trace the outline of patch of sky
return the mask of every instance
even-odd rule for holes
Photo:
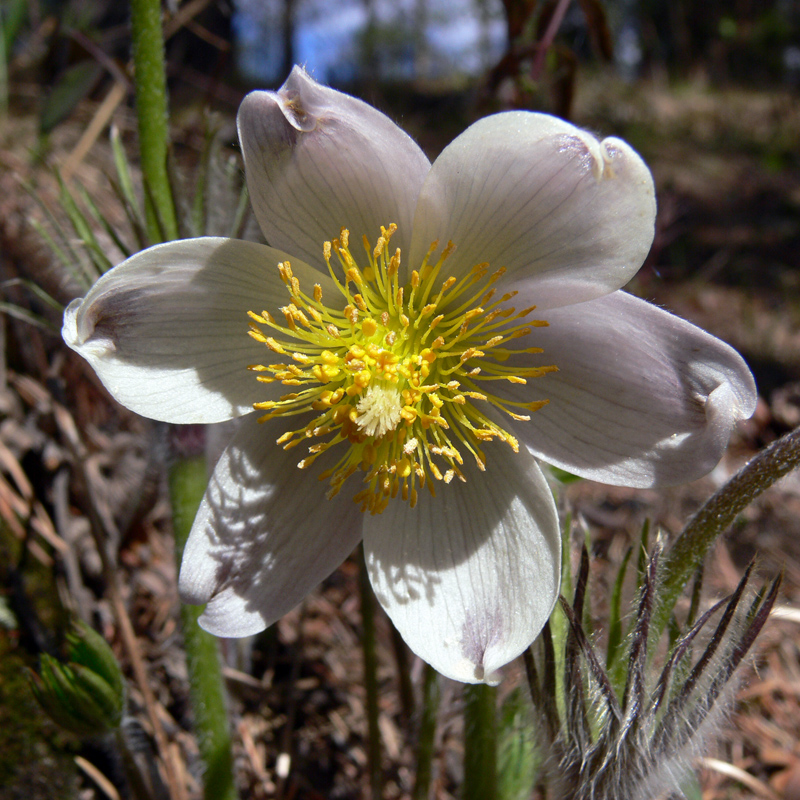
[[[479,75],[500,58],[506,47],[506,30],[501,0],[288,0],[292,15],[294,61],[303,65],[318,81],[333,83],[344,83],[365,77],[367,69],[383,80],[444,80],[455,77]],[[240,71],[249,79],[266,86],[279,84],[284,78],[284,49],[287,0],[236,0],[234,23]]]

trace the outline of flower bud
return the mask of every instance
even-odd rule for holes
[[[125,687],[122,673],[110,647],[100,635],[84,623],[77,620],[67,635],[68,649],[68,661],[63,663],[46,654],[42,654],[39,674],[31,673],[31,683],[34,693],[44,710],[55,722],[79,735],[93,735],[117,728],[121,723],[125,702]]]

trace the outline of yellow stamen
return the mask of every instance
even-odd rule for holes
[[[394,224],[382,229],[374,248],[364,239],[367,266],[360,268],[349,249],[349,230],[342,228],[338,238],[323,244],[323,258],[342,300],[341,310],[324,304],[321,285],[313,285],[311,296],[305,294],[288,261],[278,265],[279,274],[291,297],[279,321],[267,311],[249,313],[249,335],[286,360],[280,363],[250,365],[261,383],[278,383],[297,389],[277,399],[253,404],[255,409],[266,412],[258,421],[308,414],[307,424],[283,434],[276,442],[286,450],[312,439],[298,467],[308,469],[321,454],[343,443],[340,461],[319,476],[330,482],[329,497],[335,496],[349,477],[362,470],[364,487],[355,497],[364,510],[379,514],[398,494],[413,507],[418,501],[417,488],[426,486],[435,497],[434,482],[464,481],[464,456],[469,453],[480,470],[487,469],[482,443],[497,439],[518,452],[518,440],[494,421],[488,409],[498,409],[517,422],[526,420],[548,400],[511,401],[489,390],[494,380],[520,385],[557,369],[554,365],[520,367],[505,363],[513,356],[541,353],[538,347],[509,349],[509,344],[548,323],[528,318],[535,306],[519,312],[507,304],[517,293],[509,292],[496,301],[495,282],[505,273],[503,267],[490,274],[488,264],[479,264],[462,277],[438,277],[455,246],[450,241],[434,263],[438,243],[433,243],[419,268],[412,271],[407,285],[400,285],[401,250],[391,252],[390,241],[397,228]],[[331,263],[335,254],[339,270]]]

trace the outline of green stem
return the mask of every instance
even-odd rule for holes
[[[408,647],[396,627],[391,625],[391,638],[397,670],[401,710],[403,722],[407,725],[413,717],[414,711],[414,694],[410,671]]]
[[[496,689],[484,684],[464,686],[464,743],[464,773],[463,800],[486,800],[497,796],[497,734]]]
[[[174,202],[167,167],[167,157],[169,141],[166,78],[160,0],[131,0],[132,50],[135,74],[136,101],[141,161],[145,190],[145,206],[148,235],[152,243],[179,238]]]
[[[382,792],[381,749],[379,725],[376,637],[375,620],[375,599],[368,575],[362,545],[359,549],[360,555],[359,583],[363,632],[362,641],[365,685],[366,689],[366,708],[368,724],[368,767],[370,778],[371,797],[375,800],[380,800]]]
[[[201,758],[205,766],[204,779],[206,800],[236,800],[238,795],[235,787],[226,694],[221,668],[217,639],[199,628],[197,620],[203,609],[193,606],[181,605],[181,617],[196,737]],[[206,463],[203,457],[177,459],[169,471],[169,485],[172,504],[176,554],[179,563],[200,501],[207,485]]]
[[[417,755],[417,767],[416,778],[412,798],[416,800],[425,800],[429,797],[433,762],[436,727],[440,697],[439,675],[434,668],[426,664],[424,674],[422,708],[419,732]]]
[[[775,482],[800,465],[800,427],[770,445],[759,453],[710,498],[685,527],[665,557],[658,603],[651,626],[651,637],[659,637],[666,626],[678,598],[717,537],[729,527],[739,513]]]

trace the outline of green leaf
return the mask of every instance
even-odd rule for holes
[[[241,187],[238,202],[234,216],[230,227],[229,238],[241,238],[245,227],[247,216],[250,206],[249,199],[249,195],[246,184]]]
[[[83,665],[72,663],[71,666],[76,688],[92,699],[96,713],[96,718],[99,723],[110,729],[118,727],[122,720],[124,705],[124,690],[117,691],[99,675]]]
[[[622,591],[627,569],[633,550],[632,548],[628,548],[618,571],[611,594],[609,611],[608,636],[606,664],[607,670],[610,674],[614,674],[614,667],[618,658],[620,658],[622,638],[622,620],[621,603]],[[615,689],[620,687],[615,684]]]
[[[125,703],[125,687],[121,671],[109,646],[100,635],[84,623],[76,621],[67,636],[70,662],[63,664],[47,654],[41,655],[39,675],[30,674],[32,689],[43,708],[57,723],[79,735],[89,736],[118,728],[122,721]]]
[[[564,485],[569,485],[583,479],[581,477],[559,468],[552,465],[549,465],[550,472],[554,478]]]
[[[61,204],[68,216],[75,232],[85,247],[97,274],[92,276],[93,282],[113,265],[104,253],[97,240],[85,215],[78,206],[74,198],[62,180],[60,174],[56,173],[60,189],[59,199]]]
[[[105,231],[126,259],[133,254],[130,248],[122,241],[117,232],[115,227],[99,210],[95,202],[83,186],[78,188],[82,200],[88,209],[94,220],[102,226]]]
[[[34,187],[29,184],[23,184],[26,190],[41,208],[59,241],[56,241],[47,229],[35,219],[31,219],[31,225],[42,237],[75,281],[87,290],[92,286],[96,278],[86,264],[85,259],[73,246],[71,239],[54,215],[46,203],[42,201]]]
[[[67,641],[69,645],[69,657],[70,661],[90,669],[104,680],[112,689],[115,694],[122,695],[124,691],[124,681],[121,670],[111,648],[103,636],[77,617],[73,622],[72,628],[67,634]]]
[[[40,131],[44,134],[51,132],[58,124],[69,116],[81,100],[85,98],[94,87],[103,73],[103,67],[94,60],[87,59],[77,63],[66,70],[59,78],[55,86],[45,100],[40,114]]]
[[[25,21],[28,7],[28,0],[11,0],[0,5],[0,19],[2,26],[2,33],[4,49],[7,55],[10,53],[12,48],[21,28]]]
[[[45,318],[29,310],[14,304],[0,301],[0,311],[22,321],[51,332],[58,333],[59,327]]]
[[[537,748],[535,728],[527,695],[517,688],[507,697],[502,706],[500,714],[498,745],[498,800],[527,800],[531,797],[541,762],[541,754]]]
[[[703,792],[697,773],[691,772],[681,781],[680,790],[686,800],[703,800]]]
[[[4,290],[9,287],[16,286],[22,286],[33,294],[41,301],[52,308],[60,314],[63,314],[64,306],[33,281],[25,278],[14,278],[0,283],[0,290]]]
[[[648,562],[648,551],[650,527],[650,519],[645,519],[642,528],[640,539],[640,545],[638,553],[637,566],[637,585],[641,586],[644,580]]]
[[[207,235],[209,231],[208,198],[208,180],[211,169],[212,160],[216,155],[218,149],[215,145],[216,141],[217,128],[212,123],[211,117],[207,115],[205,120],[204,133],[204,143],[202,155],[199,162],[193,196],[190,220],[192,236],[200,236]]]
[[[110,138],[118,182],[112,182],[113,187],[124,204],[128,218],[138,241],[139,249],[143,249],[150,244],[146,231],[146,224],[143,210],[136,195],[126,152],[121,142],[119,131],[116,126],[112,126]]]

